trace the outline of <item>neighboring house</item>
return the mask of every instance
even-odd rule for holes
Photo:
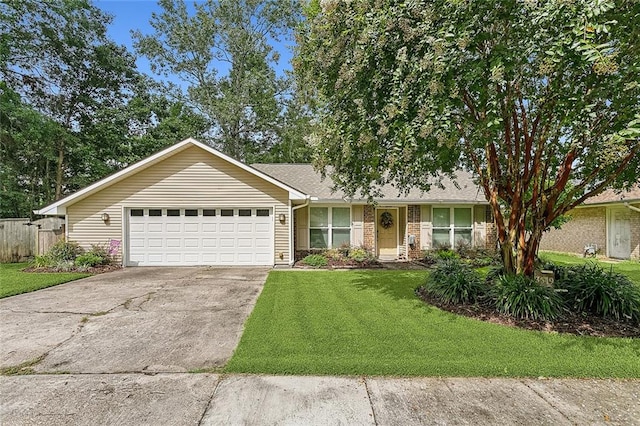
[[[311,250],[345,245],[366,247],[374,251],[379,258],[393,260],[419,257],[422,250],[441,244],[456,245],[460,239],[478,247],[494,247],[495,241],[490,211],[482,194],[467,172],[458,173],[457,186],[447,179],[443,182],[445,190],[434,186],[430,192],[413,191],[401,197],[390,185],[382,190],[386,196],[372,205],[363,200],[346,200],[340,192],[332,193],[330,179],[323,181],[310,165],[290,164],[256,164],[252,168],[193,139],[187,139],[35,212],[35,214],[65,216],[67,238],[88,248],[93,244],[109,244],[117,249],[117,257],[126,266],[181,265],[287,265]]]
[[[640,259],[640,185],[630,191],[616,194],[613,190],[608,190],[596,196],[590,198],[584,203],[567,214],[573,218],[559,229],[553,229],[544,234],[540,249],[584,254],[586,246],[591,246],[597,249],[600,254],[613,258],[626,259]]]

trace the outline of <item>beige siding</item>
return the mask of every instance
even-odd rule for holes
[[[309,250],[309,238],[308,217],[309,207],[304,207],[296,210],[296,250]]]
[[[420,243],[422,249],[430,249],[432,241],[432,233],[431,210],[431,205],[422,205],[421,208],[420,236]]]
[[[364,246],[364,230],[363,226],[364,220],[364,205],[353,205],[351,209],[352,220],[351,239],[351,246]]]
[[[279,212],[288,216],[288,192],[264,180],[197,147],[190,147],[174,155],[75,203],[67,209],[69,224],[68,234],[70,239],[79,242],[84,248],[96,243],[105,243],[111,239],[122,240],[127,231],[123,226],[123,208],[128,207],[269,207],[274,208],[275,219],[275,263],[288,263],[288,236],[289,217],[282,225],[277,219]],[[106,224],[99,218],[103,212],[109,213],[110,219]],[[283,259],[279,258],[279,252],[283,252]]]

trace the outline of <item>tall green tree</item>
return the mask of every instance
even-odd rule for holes
[[[534,261],[544,231],[560,216],[606,188],[624,188],[637,183],[640,175],[640,2],[629,0],[489,0],[485,1],[445,0],[399,2],[387,0],[341,2],[332,0],[308,4],[307,20],[300,33],[300,45],[295,65],[302,83],[318,100],[321,129],[316,135],[317,166],[333,165],[332,179],[349,194],[373,195],[384,182],[394,182],[399,188],[420,187],[428,190],[431,177],[452,173],[461,166],[474,172],[492,208],[506,271],[533,274]]]
[[[56,151],[56,160],[54,186],[54,198],[58,198],[97,177],[86,173],[88,156],[95,146],[84,144],[85,139],[80,136],[85,127],[94,125],[97,111],[121,104],[127,98],[127,91],[137,76],[134,59],[125,49],[108,39],[105,31],[112,18],[86,0],[65,0],[54,2],[42,2],[38,0],[21,0],[0,3],[0,77],[12,91],[18,93],[24,103],[65,129],[47,141],[42,139],[43,149]],[[20,151],[20,145],[11,148]]]
[[[273,43],[284,41],[290,34],[300,15],[298,0],[210,0],[194,4],[194,13],[190,12],[183,0],[160,0],[162,12],[153,16],[150,22],[155,31],[147,36],[138,31],[134,33],[136,50],[150,59],[153,71],[161,74],[177,76],[186,86],[184,95],[186,102],[210,121],[209,139],[225,153],[246,161],[254,161],[280,140],[278,132],[286,110],[285,102],[291,93],[291,84],[287,78],[276,74],[280,56]]]

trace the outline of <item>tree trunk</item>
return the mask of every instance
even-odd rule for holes
[[[516,259],[514,255],[513,246],[510,240],[505,240],[504,242],[500,242],[501,255],[505,274],[515,274],[517,269],[516,268]]]

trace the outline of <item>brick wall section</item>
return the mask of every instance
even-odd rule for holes
[[[417,205],[409,205],[407,212],[407,229],[408,235],[415,235],[415,243],[412,248],[412,246],[408,245],[408,259],[417,259],[421,258],[421,247],[420,236],[421,206]]]
[[[363,243],[365,247],[371,250],[375,249],[375,211],[373,205],[365,205],[363,211]]]
[[[540,249],[573,253],[582,254],[584,250],[585,245],[592,244],[597,244],[600,254],[604,255],[606,251],[606,207],[591,207],[589,208],[581,208],[573,210],[568,214],[572,216],[572,220],[563,225],[560,230],[552,229],[544,234],[541,241]]]

